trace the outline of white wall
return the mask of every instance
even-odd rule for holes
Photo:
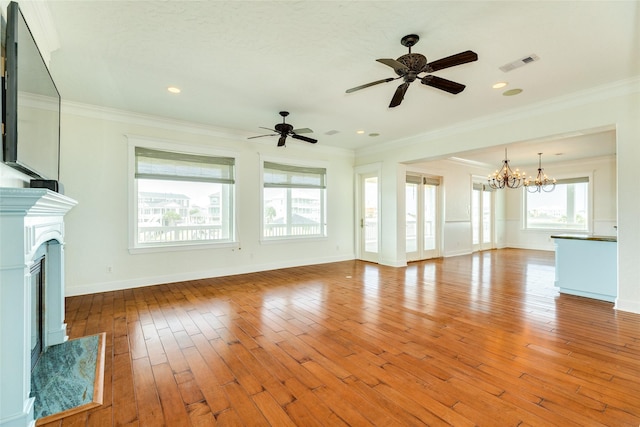
[[[66,195],[78,201],[78,205],[66,216],[66,295],[73,295],[163,283],[350,259],[354,258],[353,152],[291,141],[286,148],[277,148],[274,138],[250,140],[226,131],[68,103],[63,103],[61,147],[61,179]],[[189,250],[152,253],[130,254],[128,248],[129,203],[127,134],[183,144],[231,151],[237,155],[236,205],[239,236],[239,246],[230,248]],[[309,241],[291,241],[260,244],[260,197],[259,153],[286,159],[300,159],[326,162],[328,185],[328,238]]]

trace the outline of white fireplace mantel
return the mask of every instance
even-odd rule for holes
[[[18,188],[0,188],[0,427],[29,426],[34,424],[33,413],[33,400],[30,396],[31,364],[31,267],[36,257],[46,253],[44,295],[43,344],[45,348],[63,342],[67,339],[64,317],[64,215],[78,203],[70,198],[46,189]]]

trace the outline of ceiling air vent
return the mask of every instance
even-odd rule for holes
[[[526,56],[517,60],[499,67],[503,72],[508,72],[516,68],[518,68],[538,60],[540,59],[536,54],[532,54],[527,56]]]

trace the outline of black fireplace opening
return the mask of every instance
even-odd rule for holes
[[[34,368],[43,350],[43,303],[45,276],[45,255],[35,260],[31,268],[31,371]]]

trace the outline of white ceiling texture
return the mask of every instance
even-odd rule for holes
[[[260,127],[272,127],[281,121],[278,111],[290,111],[287,121],[297,128],[312,128],[319,144],[355,150],[406,138],[474,119],[491,116],[606,85],[637,79],[640,74],[640,1],[150,1],[53,1],[43,2],[51,18],[58,46],[51,52],[50,69],[63,99],[229,129],[240,136],[239,140],[265,133]],[[433,75],[467,85],[458,96],[413,81],[401,105],[394,108],[387,107],[401,79],[346,94],[345,89],[396,75],[393,69],[375,60],[379,58],[397,58],[409,51],[399,41],[407,34],[417,34],[421,40],[411,49],[432,61],[470,49],[478,54],[478,61],[436,71]],[[560,146],[556,140],[542,160],[550,163],[552,155],[563,151],[570,159],[571,143],[584,136],[573,135]],[[595,155],[611,154],[615,149],[615,137],[609,134],[608,143],[581,143],[580,152],[593,145]],[[499,165],[502,151],[468,153],[467,159]],[[540,59],[504,73],[500,67],[530,55]],[[517,96],[503,96],[504,90],[523,89]],[[276,144],[277,138],[261,138],[259,143]],[[491,88],[498,81],[509,82],[504,89]],[[181,94],[168,93],[168,86],[180,87]],[[518,160],[515,146],[509,157]],[[293,139],[287,144],[307,144]]]

